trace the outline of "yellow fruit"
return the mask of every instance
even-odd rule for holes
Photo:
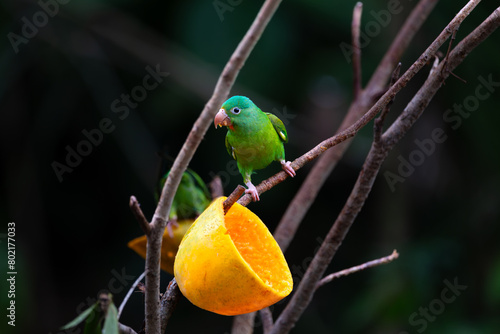
[[[195,305],[203,309],[224,315],[236,315],[256,311],[271,305],[285,297],[292,291],[293,283],[290,271],[282,252],[270,232],[258,217],[245,207],[235,203],[224,217],[222,204],[226,197],[220,197],[213,202],[197,219],[185,235],[179,247],[174,266],[174,273],[179,287],[184,296]]]
[[[184,235],[194,221],[193,219],[189,219],[185,220],[177,221],[177,226],[173,225],[172,228],[173,236],[170,236],[168,229],[165,229],[162,242],[161,255],[161,260],[160,265],[161,269],[172,274],[174,273],[173,267],[176,254],[180,243]],[[147,239],[145,235],[132,240],[128,243],[128,247],[138,253],[141,257],[145,258],[146,256]]]

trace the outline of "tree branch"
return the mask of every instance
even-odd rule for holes
[[[137,334],[137,332],[136,332],[131,328],[130,327],[120,323],[118,324],[119,328],[119,333],[122,334]]]
[[[234,317],[233,320],[232,329],[231,333],[236,334],[249,334],[253,333],[254,323],[254,318],[255,312],[250,312],[252,313],[242,314]]]
[[[145,272],[143,272],[136,280],[132,285],[124,298],[118,309],[117,317],[119,321],[122,312],[131,295],[136,287],[144,277],[145,276]]]
[[[417,93],[419,99],[414,98],[403,112],[387,130],[382,137],[386,145],[391,148],[399,141],[418,118],[421,114],[412,113],[411,109],[421,106],[425,108],[436,92],[442,85],[451,72],[464,60],[467,55],[497,29],[500,23],[500,6],[482,23],[461,41],[450,53],[446,62],[442,62],[432,73],[422,87]]]
[[[272,328],[273,324],[273,319],[271,310],[268,307],[265,308],[260,310],[259,312],[261,317],[263,329],[263,333],[266,334],[268,334]]]
[[[426,20],[429,15],[432,11],[439,0],[420,0],[410,14],[394,39],[391,45],[378,66],[367,85],[367,90],[374,89],[381,89],[390,76],[396,64],[400,61],[401,57],[413,39],[415,35]]]
[[[245,189],[242,185],[238,185],[235,189],[226,199],[223,203],[223,206],[224,214],[226,214],[232,206],[241,196],[245,191]]]
[[[165,333],[166,327],[171,316],[176,307],[178,302],[182,295],[176,281],[175,276],[170,282],[165,292],[162,297],[160,302],[161,306],[160,312],[161,322],[161,333]]]
[[[151,229],[149,223],[145,217],[140,207],[140,205],[135,196],[131,196],[130,198],[129,205],[132,212],[137,221],[138,221],[139,225],[145,234],[145,235],[149,235]]]
[[[381,137],[383,129],[383,124],[385,120],[386,115],[387,115],[394,100],[393,98],[387,105],[386,105],[382,112],[381,112],[379,117],[375,119],[374,124],[373,136],[375,142],[380,142]],[[392,75],[390,85],[392,86],[399,78],[401,63],[398,63],[398,64]]]
[[[316,285],[315,290],[328,283],[329,283],[338,278],[345,276],[373,267],[389,263],[398,258],[399,256],[398,252],[395,249],[391,255],[374,260],[355,266],[328,275],[320,280]]]
[[[464,60],[466,55],[489,35],[500,23],[498,9],[470,35],[464,41],[466,45],[457,46],[457,51],[450,54],[447,71],[434,71],[407,106],[404,111],[382,137],[383,143],[374,142],[367,157],[353,189],[343,208],[312,261],[289,303],[276,321],[271,334],[287,333],[293,326],[311,300],[317,283],[331,261],[341,243],[345,237],[370,192],[381,165],[392,148],[414,123],[427,106],[430,100],[448,76],[451,70]],[[472,0],[463,8],[439,36],[437,40],[441,42],[444,33],[450,35],[473,9],[479,1]],[[428,48],[423,56],[430,52]],[[408,71],[399,81],[407,75]]]
[[[409,69],[404,74],[395,84],[390,87],[366,113],[353,124],[338,134],[325,140],[308,152],[292,162],[292,167],[297,170],[316,158],[329,148],[338,144],[354,136],[357,132],[380,112],[395,96],[426,64],[429,59],[432,58],[439,48],[450,36],[451,32],[455,30],[480,0],[472,0],[465,6]],[[259,195],[285,180],[289,174],[281,170],[280,172],[265,180],[256,187],[258,191]],[[251,196],[247,194],[237,202],[243,205],[248,205],[251,201]]]
[[[145,298],[146,334],[160,334],[159,290],[160,278],[160,257],[162,237],[165,229],[171,205],[182,175],[209,127],[219,107],[227,97],[233,85],[240,70],[259,39],[268,23],[280,4],[282,0],[266,0],[249,29],[229,60],[219,78],[213,94],[193,126],[184,144],[174,162],[164,186],[151,223],[152,228],[148,238],[148,244],[146,256],[146,285]]]
[[[209,187],[212,199],[215,199],[224,195],[224,192],[222,182],[220,176],[216,175],[213,180],[209,183]]]
[[[381,91],[383,90],[390,75],[403,53],[434,7],[438,0],[421,0],[415,7],[389,48],[365,89],[361,91],[359,98],[353,101],[338,131],[342,131],[352,124],[370,109],[373,104],[380,96]],[[327,178],[351,143],[348,141],[327,151],[315,164],[285,212],[274,233],[275,238],[283,251],[287,249],[299,226]]]

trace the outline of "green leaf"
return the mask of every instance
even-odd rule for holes
[[[100,307],[95,307],[93,311],[88,317],[86,320],[85,328],[84,329],[84,334],[101,334],[102,332],[101,322],[102,318],[102,312]]]
[[[97,302],[91,306],[78,315],[76,318],[61,328],[63,330],[65,330],[76,326],[79,324],[86,318],[90,315],[90,313],[94,311],[94,309],[96,309],[98,305],[98,302]]]
[[[117,309],[113,302],[111,301],[109,306],[108,309],[104,324],[104,327],[102,333],[105,334],[119,334],[119,330],[117,314]]]

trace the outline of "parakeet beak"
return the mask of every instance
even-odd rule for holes
[[[224,109],[222,107],[216,115],[214,119],[214,123],[216,130],[218,126],[227,126],[231,127],[232,125],[232,123],[230,119],[227,115]]]

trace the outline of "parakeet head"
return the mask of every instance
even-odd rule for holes
[[[234,130],[234,124],[238,123],[238,119],[243,118],[252,108],[256,108],[256,106],[249,98],[242,96],[233,96],[223,103],[220,110],[216,115],[214,119],[214,124],[216,128],[219,126],[226,126],[233,130]]]

